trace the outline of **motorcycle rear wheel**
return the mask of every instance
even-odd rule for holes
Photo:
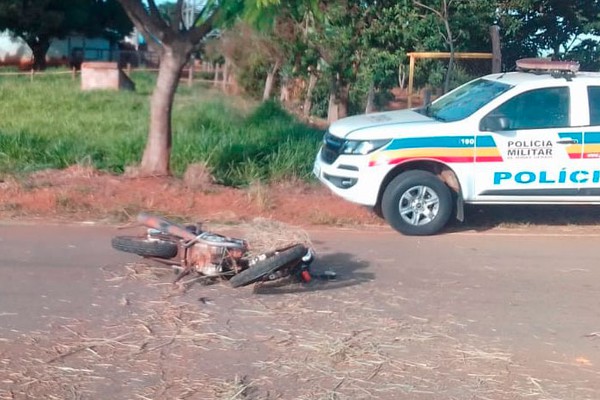
[[[294,262],[300,262],[301,260],[306,254],[308,250],[304,245],[299,244],[277,253],[265,259],[258,262],[252,266],[233,276],[229,281],[233,288],[249,285],[256,282],[284,267]]]
[[[160,240],[148,240],[147,238],[132,236],[116,236],[112,238],[111,244],[114,249],[121,251],[136,254],[143,257],[154,257],[167,259],[175,257],[177,255],[178,249],[176,244],[171,242]]]

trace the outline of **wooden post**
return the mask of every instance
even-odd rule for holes
[[[131,68],[131,63],[127,63],[127,68],[126,66],[127,71],[127,75],[131,76],[129,75],[131,75],[131,71],[132,67]]]
[[[414,78],[415,60],[415,56],[412,54],[410,54],[409,71],[409,79],[407,97],[407,108],[411,108],[412,106],[412,100],[413,86]]]
[[[406,54],[410,57],[409,75],[409,79],[407,97],[407,104],[408,108],[412,108],[412,100],[414,77],[415,61],[417,58],[440,59],[449,59],[452,55],[454,59],[493,59],[493,54],[489,53],[474,53],[470,52],[466,53],[460,52],[451,53],[443,52],[412,52]]]
[[[501,48],[499,30],[499,26],[495,25],[490,27],[490,31],[492,46],[492,52],[493,56],[492,61],[492,73],[497,73],[501,72]]]
[[[72,69],[72,79],[75,80],[76,80],[76,69],[74,66]]]
[[[33,82],[34,80],[35,69],[34,71],[33,67],[30,72],[30,81]]]

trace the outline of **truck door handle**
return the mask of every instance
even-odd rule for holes
[[[558,144],[576,144],[579,142],[575,139],[562,139],[555,142]]]

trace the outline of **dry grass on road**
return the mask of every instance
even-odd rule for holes
[[[341,273],[339,281],[314,283],[308,286],[293,285],[234,290],[223,284],[205,286],[196,284],[186,290],[171,287],[171,270],[139,264],[106,267],[104,298],[111,298],[113,310],[109,318],[67,321],[56,314],[47,330],[19,335],[15,341],[0,343],[0,398],[57,399],[116,398],[145,399],[293,399],[313,400],[340,399],[578,399],[593,398],[589,376],[579,370],[581,382],[566,382],[560,376],[575,367],[568,365],[547,365],[551,373],[542,379],[532,374],[509,349],[483,340],[470,332],[451,315],[441,315],[436,320],[407,313],[411,299],[403,298],[401,290],[381,293],[369,274],[361,271],[364,266],[355,260],[353,275]],[[332,268],[340,270],[340,266],[332,262]]]

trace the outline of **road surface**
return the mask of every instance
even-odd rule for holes
[[[110,237],[118,233],[115,228],[99,226],[0,223],[0,398],[36,398],[136,398],[261,399],[265,398],[340,399],[380,398],[385,399],[600,399],[600,268],[598,250],[600,235],[591,228],[522,228],[448,234],[431,237],[404,237],[386,228],[344,229],[313,229],[308,231],[317,251],[316,273],[331,269],[339,275],[335,281],[316,280],[308,286],[296,285],[232,289],[224,283],[173,288],[169,271],[139,264],[137,257],[111,250]]]

